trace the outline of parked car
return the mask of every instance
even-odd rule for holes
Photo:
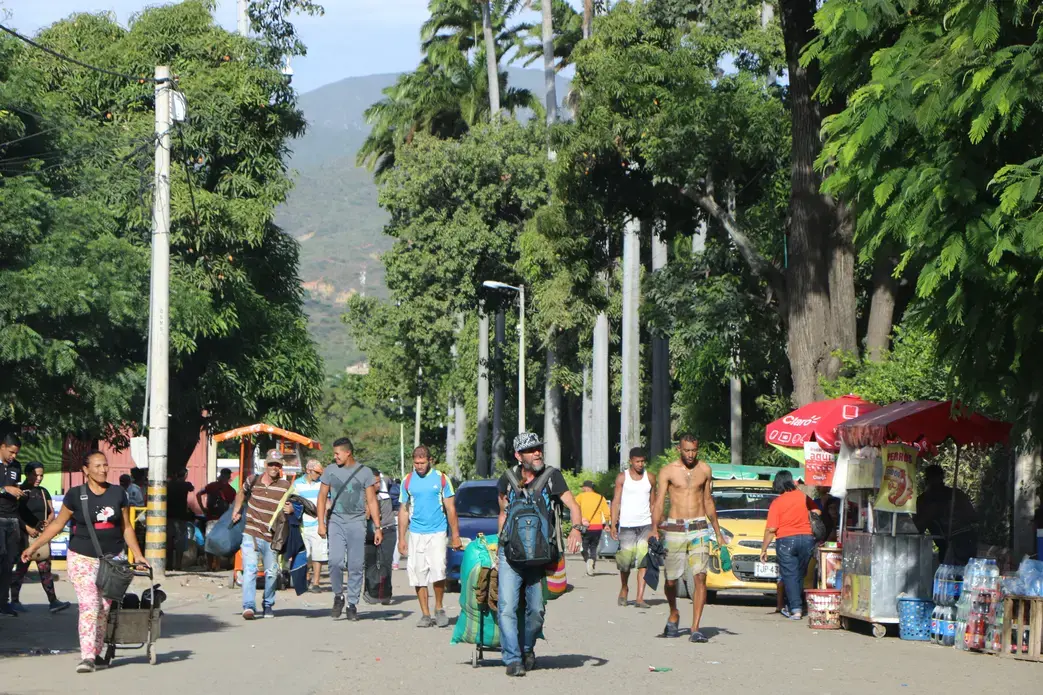
[[[455,506],[459,522],[460,537],[464,547],[480,534],[491,536],[497,534],[499,510],[497,479],[486,479],[462,482],[456,490]],[[458,588],[463,551],[450,548],[447,551],[447,579],[451,588]]]

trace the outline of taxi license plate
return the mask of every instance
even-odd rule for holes
[[[759,578],[772,579],[778,579],[778,567],[777,563],[767,562],[755,562],[755,576]]]

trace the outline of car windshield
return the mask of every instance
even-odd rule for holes
[[[455,504],[458,517],[497,517],[499,513],[498,493],[496,486],[471,486],[459,488],[455,497]]]
[[[722,518],[743,519],[766,519],[771,502],[777,497],[770,488],[721,488],[713,491],[713,496],[718,516]]]

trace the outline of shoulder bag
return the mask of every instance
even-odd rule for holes
[[[129,587],[134,576],[134,570],[132,565],[124,559],[119,559],[113,555],[103,555],[96,533],[93,521],[90,517],[88,488],[86,482],[81,488],[80,500],[82,513],[94,548],[98,556],[99,564],[95,582],[103,598],[121,602]]]

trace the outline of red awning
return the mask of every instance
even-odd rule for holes
[[[950,439],[960,446],[988,446],[1008,443],[1012,424],[991,419],[977,413],[962,412],[959,405],[949,401],[909,401],[895,403],[839,425],[838,431],[844,442],[851,446],[881,446],[890,442],[921,442],[936,446]]]
[[[787,448],[803,448],[805,441],[817,441],[820,447],[828,451],[837,452],[840,446],[837,425],[859,417],[880,407],[853,395],[848,395],[839,398],[808,404],[769,424],[765,431],[765,443]]]

